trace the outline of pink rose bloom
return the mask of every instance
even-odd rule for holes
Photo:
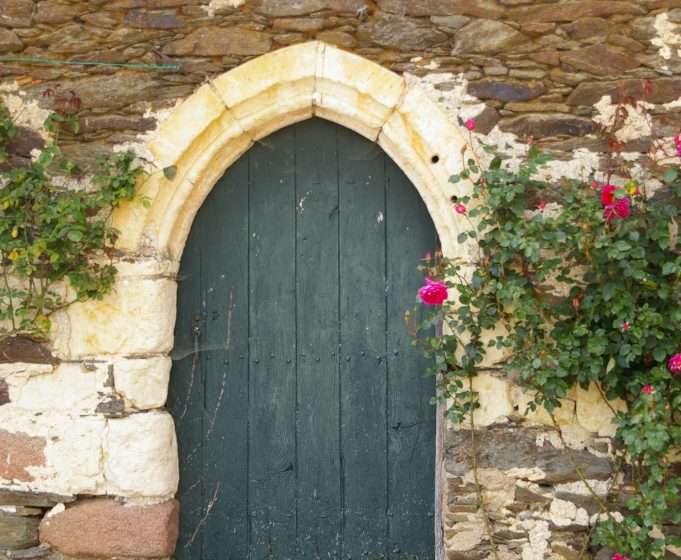
[[[668,370],[673,373],[681,373],[681,353],[677,353],[669,359],[668,366]]]
[[[465,126],[469,131],[473,131],[475,127],[475,120],[471,118],[466,121]]]
[[[542,199],[539,203],[539,207],[540,209],[544,209],[546,205],[546,202],[543,200]]]
[[[681,138],[678,134],[674,136],[674,142],[677,149],[676,155],[681,157]]]
[[[629,558],[623,556],[618,553],[615,553],[611,560],[629,560]]]
[[[465,205],[459,203],[455,205],[455,211],[459,214],[464,214],[466,213],[466,209]]]
[[[641,392],[650,395],[648,394],[652,394],[653,390],[652,386],[648,385],[645,385],[641,390]]]
[[[606,205],[603,214],[604,218],[610,221],[616,218],[621,218],[623,219],[629,216],[631,213],[628,200],[626,199],[618,199],[614,204],[610,205]]]
[[[446,299],[448,295],[448,288],[440,281],[433,281],[428,278],[425,278],[426,285],[419,289],[418,294],[423,303],[430,305],[441,305]]]

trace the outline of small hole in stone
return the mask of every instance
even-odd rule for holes
[[[456,203],[458,201],[458,197],[455,195],[453,195],[450,199],[452,203]]]
[[[437,163],[439,160],[439,156],[436,154],[431,157],[431,162],[433,163]]]

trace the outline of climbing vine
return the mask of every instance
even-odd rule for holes
[[[44,96],[52,100],[54,109],[43,125],[51,138],[29,164],[11,165],[8,157],[8,145],[19,133],[8,110],[0,103],[0,227],[0,340],[11,336],[22,335],[42,339],[49,333],[52,314],[76,302],[91,298],[100,299],[112,289],[116,273],[113,263],[114,246],[118,233],[110,224],[111,213],[123,202],[138,199],[145,205],[148,201],[138,195],[136,188],[139,177],[145,173],[136,156],[130,151],[116,153],[98,159],[95,169],[84,170],[74,161],[63,154],[58,143],[60,134],[74,134],[78,132],[77,112],[80,108],[80,100],[73,92],[65,93],[48,89]],[[79,186],[88,183],[92,186],[86,189]]]
[[[616,464],[627,468],[619,473],[630,490],[623,519],[610,513],[606,497],[596,495],[575,463],[575,470],[598,503],[602,513],[591,542],[613,548],[621,558],[640,560],[663,557],[665,545],[681,546],[681,539],[665,530],[681,521],[678,495],[681,479],[673,469],[672,458],[681,441],[681,255],[678,237],[681,143],[678,134],[670,147],[655,141],[654,150],[663,150],[663,165],[648,162],[649,172],[635,176],[618,156],[623,144],[617,142],[616,130],[627,110],[627,101],[621,103],[609,131],[610,169],[604,181],[542,180],[540,172],[549,159],[530,142],[526,158],[513,170],[488,146],[490,163],[484,167],[476,156],[463,162],[462,172],[449,181],[472,180],[473,194],[455,200],[454,210],[469,226],[458,236],[458,243],[474,242],[480,250],[479,263],[474,270],[439,253],[427,254],[422,267],[427,282],[418,295],[429,308],[422,322],[414,324],[408,312],[406,319],[415,341],[433,361],[428,374],[437,376],[436,400],[445,405],[447,418],[456,423],[468,423],[474,437],[473,410],[479,406],[472,382],[489,349],[504,350],[506,375],[532,395],[527,412],[543,407],[550,414],[561,440],[562,434],[553,414],[576,384],[585,389],[594,383],[612,410],[616,427]],[[432,328],[441,326],[442,334],[431,336]],[[626,406],[613,406],[615,398]],[[631,101],[628,110],[637,109]]]

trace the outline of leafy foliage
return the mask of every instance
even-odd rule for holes
[[[423,269],[432,282],[442,281],[455,295],[441,306],[433,306],[420,325],[409,325],[415,340],[434,361],[427,374],[438,376],[438,400],[448,406],[446,417],[455,422],[463,422],[478,404],[469,384],[490,348],[504,349],[510,357],[504,366],[509,376],[533,395],[528,411],[542,406],[551,414],[576,384],[586,389],[595,382],[606,401],[623,398],[628,410],[615,415],[620,453],[631,467],[633,494],[627,505],[630,512],[620,524],[610,516],[596,528],[594,540],[636,560],[662,557],[664,543],[679,545],[680,538],[653,531],[681,522],[678,493],[681,480],[671,469],[672,450],[681,444],[681,393],[678,370],[668,365],[670,357],[681,351],[681,259],[677,234],[681,182],[676,167],[663,170],[664,183],[654,197],[647,194],[645,181],[630,180],[619,186],[587,184],[563,178],[557,183],[561,203],[548,207],[541,199],[553,186],[537,177],[549,158],[532,147],[516,172],[505,167],[501,156],[494,157],[485,169],[473,158],[451,182],[469,178],[474,182],[473,195],[457,199],[456,212],[469,219],[469,228],[458,236],[459,243],[476,242],[480,250],[480,264],[469,274],[461,263],[436,254],[432,259],[428,254]],[[438,336],[420,335],[441,324],[444,332]],[[508,334],[489,336],[500,329]]]
[[[116,270],[111,261],[118,232],[110,224],[111,213],[121,202],[135,199],[137,181],[143,171],[132,152],[123,152],[99,159],[97,171],[89,177],[94,189],[90,191],[74,186],[73,176],[80,171],[75,162],[64,156],[53,139],[27,167],[11,167],[0,174],[0,320],[8,326],[0,337],[23,334],[42,339],[50,330],[50,315],[74,302],[90,298],[101,299],[113,286]],[[68,125],[73,133],[77,132],[77,122],[73,111],[61,110],[50,115],[44,125],[57,139],[61,126]],[[6,159],[6,143],[18,133],[8,111],[0,104],[0,163]],[[75,294],[66,300],[64,288],[66,280]],[[72,91],[66,105],[79,107]]]

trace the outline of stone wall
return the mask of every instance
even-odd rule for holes
[[[649,109],[660,137],[672,136],[681,126],[681,0],[538,2],[530,0],[296,0],[41,0],[2,0],[0,7],[0,56],[142,64],[182,64],[181,70],[69,65],[0,61],[3,96],[25,134],[12,145],[12,160],[18,164],[43,142],[38,127],[51,103],[43,94],[47,88],[75,91],[83,103],[80,134],[62,139],[65,151],[86,162],[114,148],[132,147],[151,162],[162,160],[158,139],[188,105],[180,106],[199,86],[248,61],[286,46],[317,40],[356,54],[404,78],[408,87],[430,97],[455,125],[475,116],[477,139],[495,144],[511,156],[525,151],[527,136],[559,156],[553,170],[586,177],[599,170],[607,145],[597,132],[621,94],[641,99],[647,82]],[[172,418],[163,410],[170,367],[178,256],[134,245],[121,254],[116,292],[95,306],[77,305],[57,322],[51,344],[40,347],[20,339],[0,346],[0,549],[12,558],[49,556],[104,557],[165,557],[171,554],[177,529],[177,458]],[[503,377],[501,356],[490,356],[487,370],[475,381],[483,404],[477,415],[481,479],[502,559],[578,558],[599,512],[583,484],[579,482],[546,413],[523,414],[528,398]],[[472,480],[468,431],[448,426],[444,435],[444,535],[448,558],[477,560],[489,556],[489,546]],[[565,440],[597,491],[605,496],[612,482],[612,415],[594,389],[572,391],[558,414]],[[643,154],[650,146],[650,136],[633,122],[624,135],[625,151]],[[210,92],[202,88],[193,100],[198,122],[212,109]],[[200,145],[199,132],[176,128],[176,133]],[[439,124],[427,121],[423,128],[435,136]]]

